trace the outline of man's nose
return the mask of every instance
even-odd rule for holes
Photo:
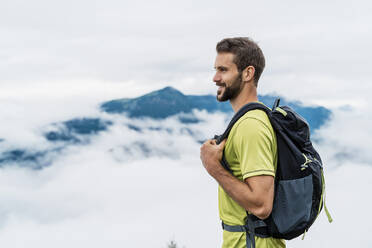
[[[216,73],[213,78],[213,81],[216,82],[220,82],[221,80],[221,78],[219,74],[217,73]]]

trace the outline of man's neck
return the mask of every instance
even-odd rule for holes
[[[249,88],[244,88],[236,98],[230,100],[230,103],[235,113],[242,107],[246,104],[251,103],[249,102],[254,102],[258,101],[257,92],[256,87],[252,88],[253,87],[247,87]]]

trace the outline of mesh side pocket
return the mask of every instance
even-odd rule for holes
[[[274,222],[277,228],[280,233],[285,234],[305,227],[310,218],[312,203],[313,189],[313,185],[312,174],[303,178],[292,180],[287,180],[279,181],[277,188],[276,198],[275,198],[273,207],[272,216]]]

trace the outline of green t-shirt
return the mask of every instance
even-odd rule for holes
[[[242,181],[247,178],[260,175],[268,175],[275,176],[275,172],[277,163],[277,146],[276,137],[269,120],[265,112],[261,110],[253,110],[248,112],[236,122],[232,129],[226,142],[224,151],[225,157],[233,173],[238,179]],[[244,225],[247,214],[244,208],[237,203],[219,186],[219,209],[220,219],[225,223],[229,225]],[[223,248],[242,248],[246,247],[246,234],[243,232],[230,232],[223,230]],[[255,237],[257,248],[280,247],[285,247],[284,240],[272,238],[263,238]]]

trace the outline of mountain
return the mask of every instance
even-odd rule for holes
[[[62,128],[60,128],[55,131],[49,131],[44,134],[45,138],[49,141],[55,142],[60,141],[69,141],[75,143],[79,143],[83,141],[77,135],[89,135],[98,134],[99,132],[106,131],[108,127],[113,124],[111,121],[103,120],[99,118],[76,118],[62,123]],[[58,124],[54,124],[52,125],[59,126]]]
[[[135,118],[142,117],[148,117],[158,119],[165,118],[182,112],[189,113],[194,109],[198,109],[200,110],[204,109],[210,112],[218,110],[224,112],[233,111],[228,103],[216,104],[216,100],[214,96],[210,95],[202,96],[188,96],[171,87],[167,87],[160,90],[152,92],[137,98],[131,99],[119,99],[106,102],[101,105],[102,110],[108,113],[127,113],[129,117]]]
[[[156,91],[152,92],[136,98],[117,99],[102,103],[99,107],[102,112],[110,114],[119,114],[126,115],[130,118],[128,123],[115,123],[100,116],[94,117],[79,117],[59,123],[52,123],[42,131],[43,138],[50,144],[48,148],[42,150],[18,147],[5,148],[8,141],[0,138],[0,166],[14,164],[21,166],[26,166],[35,169],[41,169],[52,164],[55,157],[61,154],[66,147],[73,145],[89,145],[93,137],[108,130],[112,126],[116,124],[123,129],[130,130],[137,139],[131,139],[130,143],[123,144],[118,147],[108,148],[109,153],[120,154],[129,157],[136,157],[163,156],[174,157],[171,147],[151,145],[146,142],[149,134],[156,136],[160,133],[172,137],[176,135],[192,137],[196,142],[201,143],[206,138],[202,135],[212,135],[208,134],[201,134],[198,130],[198,123],[205,121],[200,119],[193,113],[194,109],[207,111],[208,113],[219,112],[226,114],[227,120],[233,116],[233,110],[228,102],[218,102],[214,95],[186,95],[171,87],[167,87]],[[291,102],[281,97],[281,104],[290,106],[307,120],[312,131],[317,129],[324,125],[331,115],[331,111],[323,107],[305,106],[299,102]],[[270,95],[259,95],[259,100],[270,108],[276,98]],[[171,125],[164,127],[164,120],[169,117],[173,117],[180,122],[177,128]],[[154,119],[153,126],[141,126],[140,123],[146,123],[138,120],[144,117]]]
[[[147,117],[157,119],[161,119],[181,113],[191,113],[193,109],[204,110],[211,112],[221,111],[233,115],[233,111],[229,102],[218,102],[215,96],[211,95],[184,95],[179,91],[171,87],[166,87],[161,90],[155,91],[137,98],[129,99],[121,99],[113,100],[103,103],[100,107],[102,111],[109,113],[124,113],[133,118]],[[305,118],[309,123],[311,130],[315,130],[321,127],[330,117],[331,111],[323,107],[304,106],[299,102],[289,102],[281,96],[281,105],[288,105]],[[271,107],[277,97],[269,95],[258,95],[259,101],[263,102],[266,106]]]

